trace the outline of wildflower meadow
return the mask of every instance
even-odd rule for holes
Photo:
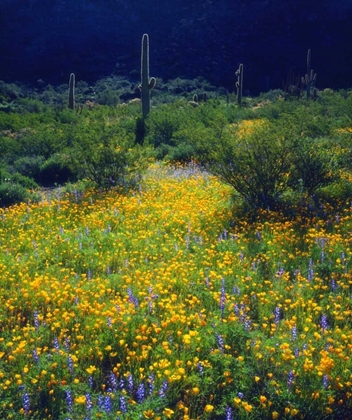
[[[234,215],[232,189],[193,163],[182,167],[159,164],[153,164],[132,192],[94,190],[63,192],[58,189],[49,197],[44,194],[38,203],[24,203],[0,210],[0,324],[0,418],[19,419],[277,419],[285,418],[336,419],[349,418],[352,412],[351,249],[352,214],[350,201],[343,202],[338,209],[325,203],[312,209],[308,200],[292,208],[290,213],[260,210],[254,219],[250,214]]]

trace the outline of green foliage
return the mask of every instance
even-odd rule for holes
[[[330,184],[336,179],[337,167],[337,162],[333,155],[330,151],[331,143],[329,140],[324,141],[305,137],[297,137],[293,143],[292,158],[291,156],[293,168],[291,174],[291,185],[297,189],[301,186],[310,195],[314,193],[317,189]]]
[[[85,131],[76,136],[73,143],[72,148],[66,150],[62,157],[63,161],[79,179],[86,178],[97,187],[108,188],[114,186],[120,186],[129,185],[146,167],[150,154],[149,150],[140,146],[134,146],[134,136],[126,134],[118,133],[118,129],[103,122],[93,128],[85,126]]]
[[[21,185],[17,183],[9,182],[2,182],[0,185],[0,207],[6,207],[21,202],[26,202],[29,198],[29,194],[26,189],[26,188]]]
[[[288,174],[291,166],[290,155],[290,140],[287,135],[283,135],[274,127],[262,127],[248,137],[241,138],[229,132],[224,132],[217,142],[210,147],[204,143],[200,158],[210,172],[218,176],[224,181],[233,187],[251,207],[272,208],[276,206],[280,200],[282,193],[287,190],[289,178]]]
[[[18,172],[24,176],[29,177],[35,179],[37,179],[39,175],[41,166],[42,166],[46,159],[42,156],[24,156],[19,158],[14,162],[13,167],[16,172]]]

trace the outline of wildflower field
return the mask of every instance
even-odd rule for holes
[[[350,418],[352,414],[351,246],[352,240],[351,202],[342,203],[338,209],[326,204],[314,207],[304,200],[288,214],[261,210],[255,219],[234,213],[232,189],[193,165],[182,168],[153,165],[134,192],[123,194],[116,191],[61,194],[59,189],[55,196],[34,204],[20,204],[0,211],[0,326],[0,417],[16,419],[271,419],[279,418],[336,419]]]

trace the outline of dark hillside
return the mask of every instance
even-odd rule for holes
[[[41,0],[0,0],[0,79],[10,82],[17,80],[31,82],[42,79],[49,84],[67,82],[69,72],[75,72],[78,79],[93,81],[112,73],[139,78],[139,59],[141,35],[149,32],[151,43],[151,75],[165,79],[181,76],[191,78],[202,76],[215,84],[223,85],[233,90],[237,65],[242,62],[245,67],[245,88],[253,93],[282,86],[282,82],[290,68],[301,74],[306,70],[305,64],[307,48],[312,48],[312,65],[318,76],[317,87],[341,88],[350,86],[352,78],[352,49],[350,45],[352,13],[352,2],[347,0],[336,2],[321,0],[318,6],[299,0],[294,2],[273,0],[243,1],[234,0],[158,1],[149,2],[120,0]]]

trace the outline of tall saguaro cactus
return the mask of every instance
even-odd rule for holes
[[[240,64],[238,69],[235,74],[236,74],[237,78],[236,86],[237,90],[237,102],[241,107],[242,101],[243,83],[243,64]]]
[[[305,76],[301,78],[302,84],[306,86],[306,97],[308,101],[310,97],[311,90],[315,85],[317,77],[317,75],[311,68],[311,51],[312,50],[308,49],[307,58],[307,72]]]
[[[75,74],[73,73],[70,74],[69,83],[69,99],[68,104],[69,108],[74,110],[75,108]]]
[[[144,34],[142,38],[141,66],[141,83],[140,87],[141,91],[142,113],[144,120],[150,112],[150,91],[155,87],[156,83],[155,77],[149,78],[149,38],[148,34]]]

